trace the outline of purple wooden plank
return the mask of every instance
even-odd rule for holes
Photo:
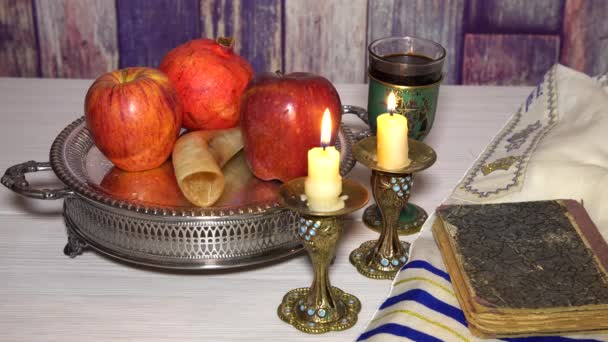
[[[36,17],[38,32],[41,73],[46,77],[87,78],[95,78],[99,75],[117,68],[118,62],[118,52],[116,38],[116,13],[115,2],[111,0],[56,0],[52,1],[36,0]]]
[[[240,53],[248,59],[256,72],[282,70],[281,41],[281,4],[279,0],[265,0],[251,1],[243,0],[241,11],[243,20],[243,24],[241,36],[241,46]]]
[[[367,0],[332,0],[300,1],[286,0],[285,5],[285,72],[304,71],[316,73],[326,77],[334,82],[355,83],[364,82],[366,73],[365,57],[366,53],[366,30]]]
[[[36,43],[36,37],[32,6],[32,2],[28,1],[0,0],[0,76],[21,77],[34,77],[38,76],[38,53]]]
[[[605,18],[608,13],[608,1],[602,0],[567,0],[565,8],[565,13],[563,35],[563,45],[561,59],[562,63],[589,74],[594,75],[608,71],[608,20]]]
[[[545,73],[558,59],[560,38],[556,35],[512,35],[490,34],[466,34],[465,38],[463,68],[463,84],[490,85],[534,85],[540,82]]]
[[[249,61],[256,72],[271,71],[282,69],[282,46],[281,41],[282,29],[281,25],[282,19],[282,0],[260,0],[256,1],[244,0],[201,0],[201,26],[202,36],[214,39],[220,36],[231,36],[236,39],[235,52],[241,55]]]
[[[163,56],[171,49],[187,41],[200,37],[199,0],[120,0],[116,2],[117,7],[120,59],[120,67],[143,66],[158,67]]]
[[[559,34],[561,29],[564,0],[470,0],[467,12],[466,28],[467,32],[491,33],[496,32],[496,33]]]
[[[401,36],[406,35],[429,39],[436,41],[443,45],[448,52],[444,66],[446,76],[443,83],[450,84],[459,83],[460,73],[463,30],[463,21],[465,0],[369,0],[368,9],[368,42],[387,36]]]

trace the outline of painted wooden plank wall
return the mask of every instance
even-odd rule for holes
[[[563,34],[564,39],[562,53],[562,60],[565,64],[592,75],[603,73],[608,71],[608,1],[604,0],[566,0],[564,25]]]
[[[37,23],[39,40],[41,73],[43,77],[93,78],[109,70],[117,69],[118,63],[117,34],[115,2],[111,0],[36,0]]]
[[[143,66],[158,67],[163,56],[174,47],[200,36],[200,13],[199,0],[116,0],[119,32],[120,67],[137,66]]]
[[[399,36],[406,35],[427,38],[438,42],[446,48],[447,56],[444,66],[446,76],[443,83],[450,84],[458,83],[460,78],[460,58],[462,54],[463,18],[465,0],[369,0],[368,42],[380,38],[390,36]]]
[[[32,6],[31,1],[7,0],[0,0],[0,76],[27,77],[34,77],[38,75],[38,57],[36,36]]]
[[[481,84],[504,85],[536,84],[541,81],[542,77],[551,66],[559,60],[559,35],[512,35],[490,34],[466,34],[465,39],[465,53],[463,63],[463,84]]]
[[[285,72],[306,71],[320,74],[336,82],[345,83],[363,83],[365,78],[366,28],[367,0],[321,0],[299,1],[287,0],[285,4]]]
[[[549,63],[555,62],[555,48],[562,49],[559,56],[562,63],[591,74],[608,71],[608,0],[261,0],[0,0],[0,76],[26,76],[92,78],[116,68],[137,65],[156,66],[167,51],[188,40],[203,36],[213,38],[223,35],[232,35],[237,39],[236,52],[248,59],[256,71],[308,71],[324,75],[334,82],[366,82],[367,44],[377,38],[394,35],[413,35],[435,40],[443,44],[448,52],[445,69],[447,84],[469,83],[482,84],[533,84]]]
[[[245,0],[201,0],[201,36],[214,39],[221,36],[231,36],[236,39],[235,51],[249,61],[256,72],[283,70],[282,59],[282,0],[259,0],[255,1]]]
[[[514,33],[559,34],[561,30],[564,4],[564,0],[469,0],[466,18],[468,32],[498,33]]]

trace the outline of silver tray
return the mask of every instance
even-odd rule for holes
[[[278,183],[257,181],[250,182],[230,198],[221,199],[217,205],[211,208],[200,208],[185,204],[161,204],[140,200],[126,199],[110,192],[101,184],[105,176],[110,173],[113,166],[95,147],[84,122],[84,118],[80,118],[65,128],[54,141],[50,153],[50,163],[30,161],[10,167],[2,178],[2,184],[22,195],[40,199],[64,199],[64,215],[69,240],[63,252],[73,257],[89,247],[108,255],[131,262],[157,267],[184,269],[206,269],[238,267],[278,260],[298,252],[303,248],[297,241],[297,214],[281,206],[277,197]],[[355,164],[351,153],[355,137],[348,128],[342,125],[336,144],[341,153],[340,172],[345,176]],[[68,187],[61,189],[32,189],[25,179],[25,173],[52,170]],[[344,112],[364,116],[364,109],[344,105]],[[255,190],[263,186],[263,195],[258,195]]]

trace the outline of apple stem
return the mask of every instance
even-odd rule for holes
[[[280,70],[276,70],[275,73],[277,76],[282,77],[284,76],[283,72]]]
[[[128,72],[127,69],[123,69],[121,72],[121,83],[126,83],[127,81],[127,76]]]
[[[234,47],[235,39],[232,37],[218,37],[216,41],[218,44],[232,51],[233,47]]]

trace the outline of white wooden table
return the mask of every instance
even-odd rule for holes
[[[357,325],[346,331],[317,336],[304,334],[277,318],[276,309],[283,295],[290,289],[309,285],[312,277],[309,259],[303,254],[279,263],[239,271],[204,273],[172,273],[145,269],[118,262],[90,251],[72,260],[61,253],[67,239],[61,213],[61,201],[39,201],[22,198],[2,187],[0,191],[0,341],[81,341],[85,340],[194,341],[352,341],[358,336],[390,289],[390,281],[370,280],[358,274],[348,261],[348,253],[362,242],[378,236],[361,223],[359,211],[346,224],[345,233],[337,252],[337,257],[330,271],[332,284],[360,297],[362,308]],[[418,175],[411,200],[430,211],[447,195],[484,147],[524,99],[531,89],[526,87],[480,87],[442,86],[435,125],[426,141],[437,150],[438,160],[433,167]],[[12,165],[28,160],[47,161],[51,143],[61,129],[82,114],[84,97],[91,80],[65,80],[0,78],[0,173]],[[337,85],[343,104],[366,106],[367,85]],[[40,175],[31,176],[32,183],[52,187],[61,185],[52,174]],[[358,165],[349,176],[368,185],[369,171]],[[349,118],[346,122],[355,124],[357,119]]]

